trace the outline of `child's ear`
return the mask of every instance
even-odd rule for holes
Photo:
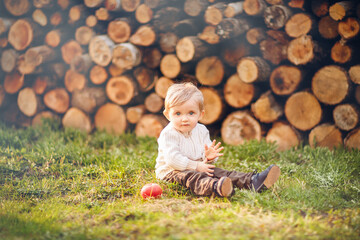
[[[200,114],[199,120],[201,120],[203,117],[205,113],[205,110],[202,110]]]
[[[164,116],[170,121],[168,114],[168,111],[164,110],[163,113]]]

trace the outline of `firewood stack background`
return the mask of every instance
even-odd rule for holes
[[[132,131],[138,136],[157,136],[168,121],[162,116],[163,102],[167,88],[176,81],[193,81],[204,93],[206,113],[201,122],[209,127],[213,136],[220,135],[225,143],[236,145],[251,139],[277,141],[279,150],[285,150],[304,142],[313,145],[332,148],[343,144],[347,149],[360,148],[359,108],[360,100],[360,52],[359,47],[360,5],[358,1],[304,0],[247,0],[241,1],[215,0],[23,0],[0,0],[0,117],[2,121],[21,127],[40,124],[43,117],[59,119],[64,127],[75,127],[90,132],[96,129],[103,129],[114,134]]]

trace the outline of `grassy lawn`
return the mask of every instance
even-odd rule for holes
[[[137,138],[130,133],[115,137],[99,131],[89,135],[71,129],[59,130],[59,124],[49,121],[42,128],[13,129],[0,123],[0,239],[259,239],[360,239],[360,152],[337,149],[333,151],[321,148],[312,149],[308,145],[280,153],[275,151],[276,145],[252,141],[240,146],[225,146],[225,156],[217,162],[218,167],[246,172],[256,170],[261,171],[274,162],[281,168],[282,174],[277,184],[271,189],[260,194],[245,190],[236,190],[236,194],[229,199],[215,197],[207,198],[194,196],[180,186],[156,180],[154,170],[157,148],[156,138]],[[139,193],[142,186],[150,182],[159,183],[163,189],[162,199],[142,200]]]

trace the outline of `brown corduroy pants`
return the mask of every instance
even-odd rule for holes
[[[236,171],[229,171],[219,168],[214,168],[213,176],[209,176],[205,173],[191,170],[179,171],[176,170],[171,172],[165,176],[164,180],[168,182],[176,182],[185,187],[189,189],[194,194],[200,196],[211,196],[214,192],[214,185],[220,178],[225,176],[230,178],[234,186],[240,189],[244,188],[246,189],[250,189],[250,185],[251,177],[254,173],[252,172],[248,173],[244,173]]]

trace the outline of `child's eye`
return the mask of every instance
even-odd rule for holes
[[[176,112],[175,115],[179,116],[180,114],[180,112]]]
[[[188,113],[191,115],[192,115],[195,113],[193,112]]]

